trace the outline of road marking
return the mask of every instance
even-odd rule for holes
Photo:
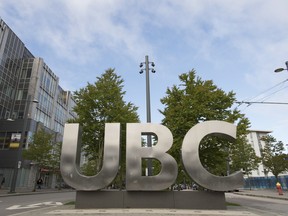
[[[14,205],[5,209],[9,210],[24,209],[35,208],[40,207],[41,203],[37,203],[39,204],[33,204],[25,206],[18,205]]]
[[[26,206],[16,205],[11,206],[5,209],[10,210],[26,209],[33,208],[38,208],[42,206],[57,206],[64,205],[60,202],[54,202],[50,201],[52,202],[44,202],[40,203],[32,204]]]
[[[43,212],[48,210],[51,209],[55,208],[55,206],[49,206],[47,207],[43,207],[40,209],[37,208],[32,210],[26,210],[25,212],[15,213],[13,214],[9,214],[9,216],[20,216],[20,215],[22,216],[23,214],[23,213],[27,215],[27,214],[35,212],[39,212],[40,210],[43,211]]]

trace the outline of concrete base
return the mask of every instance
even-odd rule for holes
[[[226,210],[225,196],[224,192],[198,191],[185,191],[76,191],[76,201],[75,208],[78,209],[105,208],[159,208],[182,209],[194,209],[217,210]]]

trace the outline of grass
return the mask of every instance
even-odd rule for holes
[[[64,204],[65,205],[75,205],[75,201],[71,201]]]
[[[229,206],[241,206],[241,205],[234,203],[226,202],[226,205]]]

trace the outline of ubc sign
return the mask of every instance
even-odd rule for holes
[[[173,184],[176,179],[178,171],[175,159],[166,152],[171,148],[173,142],[173,138],[169,129],[162,125],[149,123],[145,124],[137,123],[128,123],[126,135],[127,136],[126,151],[126,187],[127,191],[153,191],[166,189]],[[117,174],[119,168],[120,154],[120,123],[105,123],[105,129],[104,146],[103,165],[101,170],[96,176],[85,176],[79,172],[80,150],[79,124],[66,124],[65,126],[61,158],[61,171],[64,181],[69,185],[77,190],[88,191],[92,191],[99,190],[106,187],[113,181]],[[216,176],[208,172],[201,164],[198,151],[200,142],[205,136],[209,135],[221,136],[233,141],[236,137],[236,126],[227,122],[219,121],[207,121],[196,125],[189,130],[185,136],[182,145],[182,160],[186,170],[190,177],[200,185],[208,189],[216,191],[223,191],[232,190],[243,186],[243,173],[240,171],[228,176]],[[161,169],[160,173],[154,176],[142,176],[141,167],[141,160],[151,158],[159,160],[161,164]],[[152,147],[142,147],[141,134],[153,134],[157,136],[158,140],[157,144]]]

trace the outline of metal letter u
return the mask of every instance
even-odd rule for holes
[[[89,191],[98,190],[104,188],[110,184],[114,179],[117,174],[119,165],[120,151],[120,123],[106,123],[105,128],[104,147],[103,164],[102,168],[99,173],[94,176],[85,176],[79,172],[80,152],[81,149],[79,132],[79,124],[65,124],[61,156],[61,161],[60,168],[62,176],[65,182],[69,185],[77,190]]]

